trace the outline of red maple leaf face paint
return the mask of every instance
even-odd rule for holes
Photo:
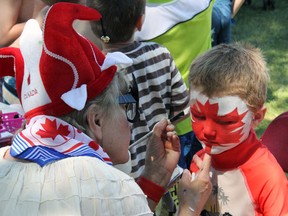
[[[246,139],[252,126],[252,113],[243,100],[236,96],[227,96],[219,98],[209,98],[196,91],[191,91],[190,97],[191,97],[190,109],[192,122],[193,131],[208,153],[213,154],[218,154],[230,149],[238,145]]]

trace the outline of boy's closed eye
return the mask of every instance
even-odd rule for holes
[[[198,120],[205,120],[206,118],[207,117],[198,111],[193,109],[191,109],[191,113],[194,119],[195,118]]]
[[[214,117],[214,121],[219,124],[225,125],[229,125],[238,123],[239,119],[239,117],[237,116],[217,116],[219,117]],[[194,118],[200,121],[202,121],[206,120],[207,117],[203,114],[197,110],[193,109],[191,109],[191,113],[193,117]]]
[[[221,117],[221,116],[217,118],[216,121],[218,124],[227,125],[235,124],[239,122],[239,118],[236,116],[225,116]]]

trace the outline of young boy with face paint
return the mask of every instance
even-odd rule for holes
[[[286,176],[274,157],[258,138],[254,130],[264,117],[266,110],[264,106],[267,90],[267,84],[269,77],[265,61],[259,49],[247,44],[233,43],[235,44],[223,44],[216,46],[192,62],[189,75],[190,93],[190,107],[192,128],[204,149],[196,154],[200,156],[205,152],[212,156],[212,180],[213,190],[201,215],[238,215],[242,216],[253,215],[288,215],[288,185]],[[195,163],[190,166],[191,171],[195,172]]]

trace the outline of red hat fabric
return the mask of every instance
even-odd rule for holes
[[[282,113],[274,119],[273,120],[268,126],[265,130],[261,137],[263,144],[267,146],[267,147],[274,156],[284,171],[288,173],[288,120],[288,113],[287,111],[283,113]]]
[[[27,22],[20,38],[20,51],[16,48],[6,48],[0,49],[0,70],[1,76],[10,75],[16,72],[16,85],[18,94],[27,119],[37,115],[46,115],[59,116],[69,113],[74,110],[81,110],[85,105],[86,101],[94,98],[102,92],[111,82],[116,72],[117,68],[115,64],[120,63],[129,64],[133,61],[121,53],[114,53],[106,57],[93,43],[75,31],[72,26],[74,19],[85,20],[98,20],[102,17],[96,10],[82,5],[69,3],[55,3],[48,11],[45,18],[43,26],[43,34],[37,21],[32,19]]]
[[[21,85],[23,77],[24,67],[24,61],[21,54],[20,49],[12,47],[5,47],[0,49],[0,77],[9,76],[17,76],[18,83],[16,83],[16,90],[21,89]],[[17,91],[17,94],[19,95],[22,93],[19,91]],[[17,75],[16,71],[18,71]]]

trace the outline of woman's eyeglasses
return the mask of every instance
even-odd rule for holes
[[[131,123],[137,122],[139,119],[140,114],[139,111],[139,104],[138,87],[134,76],[132,73],[133,79],[133,85],[134,86],[130,87],[130,91],[127,94],[121,95],[118,97],[118,103],[122,105],[124,105],[126,113],[127,120]]]

